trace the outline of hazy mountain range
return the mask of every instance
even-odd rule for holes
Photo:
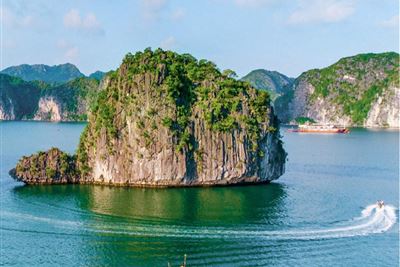
[[[0,72],[1,73],[20,78],[26,81],[42,81],[48,83],[64,83],[72,80],[77,78],[86,77],[75,65],[69,63],[51,66],[40,64],[36,64],[32,65],[24,64],[16,66],[12,66],[5,69]],[[97,71],[87,76],[99,80],[103,77],[105,73],[100,71]]]
[[[336,124],[378,127],[399,127],[400,100],[399,71],[399,54],[394,52],[374,54],[362,54],[341,59],[336,63],[325,68],[306,71],[296,78],[292,78],[278,72],[261,69],[253,70],[240,79],[248,82],[257,89],[268,91],[279,119],[284,123],[288,123],[300,118],[309,118],[324,124]],[[96,71],[87,77],[74,65],[68,63],[54,66],[40,65],[22,65],[9,67],[1,71],[0,106],[0,119],[5,120],[31,119],[56,121],[85,120],[89,109],[90,101],[98,90],[99,81],[105,76],[106,72]]]

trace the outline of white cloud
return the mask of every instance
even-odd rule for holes
[[[64,55],[65,59],[69,62],[73,62],[74,61],[78,58],[79,50],[76,46],[74,46],[70,48],[65,51]]]
[[[5,49],[13,49],[17,48],[17,43],[15,41],[8,38],[4,40],[2,44]]]
[[[166,0],[142,0],[143,5],[147,8],[150,9],[159,9],[163,7],[166,3]]]
[[[353,0],[300,0],[299,6],[290,16],[288,22],[292,24],[306,23],[317,22],[324,22],[326,23],[337,22],[345,19],[354,13],[355,8],[355,4]]]
[[[183,8],[178,8],[174,10],[171,15],[171,19],[174,20],[179,20],[183,19],[186,15],[186,10]]]
[[[259,7],[261,6],[269,3],[273,1],[271,0],[235,0],[235,4],[239,5],[237,6],[250,7]]]
[[[399,26],[399,15],[396,15],[389,19],[385,20],[380,23],[382,25],[380,26],[394,28]]]
[[[71,62],[75,62],[78,60],[79,54],[79,48],[63,39],[60,39],[57,43],[57,47],[61,50],[63,58],[63,61]]]
[[[154,20],[158,18],[160,14],[160,13],[167,4],[167,1],[165,0],[141,0],[141,2],[143,10],[143,15],[146,20]]]
[[[183,19],[186,15],[186,11],[184,8],[180,7],[173,9],[169,6],[169,0],[141,0],[141,14],[144,21],[142,22],[152,24],[150,23],[156,22],[162,20],[173,20],[175,21]]]
[[[28,16],[22,17],[19,22],[21,26],[26,27],[32,26],[34,24],[34,20],[33,16],[29,15]]]
[[[95,14],[91,13],[88,13],[84,20],[82,22],[83,27],[89,29],[97,29],[101,28],[101,26],[96,17]]]
[[[7,7],[3,6],[0,10],[0,15],[1,21],[0,21],[4,26],[14,28],[25,28],[29,27],[34,26],[35,22],[35,18],[31,15],[18,15]]]
[[[62,39],[58,40],[57,44],[56,44],[58,48],[63,49],[69,46],[69,44],[66,40]]]
[[[175,47],[176,43],[176,39],[172,36],[170,36],[164,40],[160,43],[160,47],[165,50],[169,50]]]
[[[279,0],[210,0],[211,1],[218,4],[224,3],[222,4],[234,4],[239,7],[248,8],[254,8],[259,7],[275,2],[279,2]]]
[[[81,16],[78,10],[76,9],[71,9],[71,10],[67,12],[64,16],[63,22],[65,27],[70,28],[76,29],[87,32],[98,34],[104,34],[104,30],[101,25],[94,13],[89,12],[85,15],[87,16]]]
[[[64,15],[64,25],[69,28],[80,27],[82,23],[82,20],[80,16],[79,11],[75,9],[72,9]]]

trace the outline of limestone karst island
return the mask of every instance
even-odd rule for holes
[[[86,183],[134,186],[164,187],[169,186],[204,186],[252,183],[266,183],[278,178],[284,173],[286,156],[280,137],[278,120],[270,104],[270,98],[267,92],[253,88],[247,82],[239,81],[233,78],[234,73],[230,70],[221,73],[213,63],[205,60],[197,60],[189,54],[179,54],[169,51],[145,49],[145,51],[126,55],[120,67],[105,77],[89,113],[88,124],[81,136],[76,155],[69,155],[55,148],[22,158],[10,173],[15,178],[28,184]]]
[[[207,0],[201,1],[155,0],[104,1],[0,0],[0,266],[39,267],[78,266],[109,267],[320,267],[399,266],[400,75],[399,0]]]

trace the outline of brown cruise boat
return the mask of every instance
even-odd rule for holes
[[[332,125],[327,125],[307,124],[303,124],[298,126],[298,128],[294,129],[290,129],[287,131],[293,132],[312,133],[350,133],[349,129],[348,129],[344,127],[340,127]]]

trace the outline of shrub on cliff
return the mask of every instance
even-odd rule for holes
[[[29,183],[46,183],[50,184],[59,183],[72,183],[77,181],[79,174],[76,168],[76,161],[75,156],[68,155],[67,153],[61,151],[57,148],[52,148],[45,152],[39,152],[28,157],[22,157],[16,166],[17,167],[10,172],[12,176],[21,181]]]
[[[162,115],[161,124],[171,130],[176,138],[177,150],[193,148],[190,144],[191,137],[188,129],[191,116],[196,108],[202,109],[207,126],[216,131],[226,132],[243,127],[252,134],[255,148],[259,129],[259,124],[268,123],[269,101],[269,96],[267,92],[254,90],[247,82],[235,80],[231,72],[222,73],[212,62],[205,60],[198,60],[188,54],[179,54],[169,51],[147,49],[142,52],[126,55],[120,68],[114,72],[110,74],[110,86],[99,94],[92,110],[94,127],[98,135],[103,127],[110,139],[118,137],[118,123],[115,119],[117,103],[122,103],[129,110],[128,115],[136,115],[139,119],[136,123],[143,131],[143,139],[148,138],[152,118],[155,114]],[[146,118],[142,118],[142,108],[140,101],[140,92],[133,92],[133,81],[139,77],[146,77],[146,75],[159,75],[163,79],[150,85],[141,85],[136,82],[136,86],[152,86],[154,93],[165,96],[165,103],[159,103],[148,112]],[[160,113],[160,104],[176,107],[171,117],[167,112]],[[243,114],[243,103],[250,96],[252,100],[247,103],[250,109]],[[121,83],[128,84],[121,90],[117,85]]]

